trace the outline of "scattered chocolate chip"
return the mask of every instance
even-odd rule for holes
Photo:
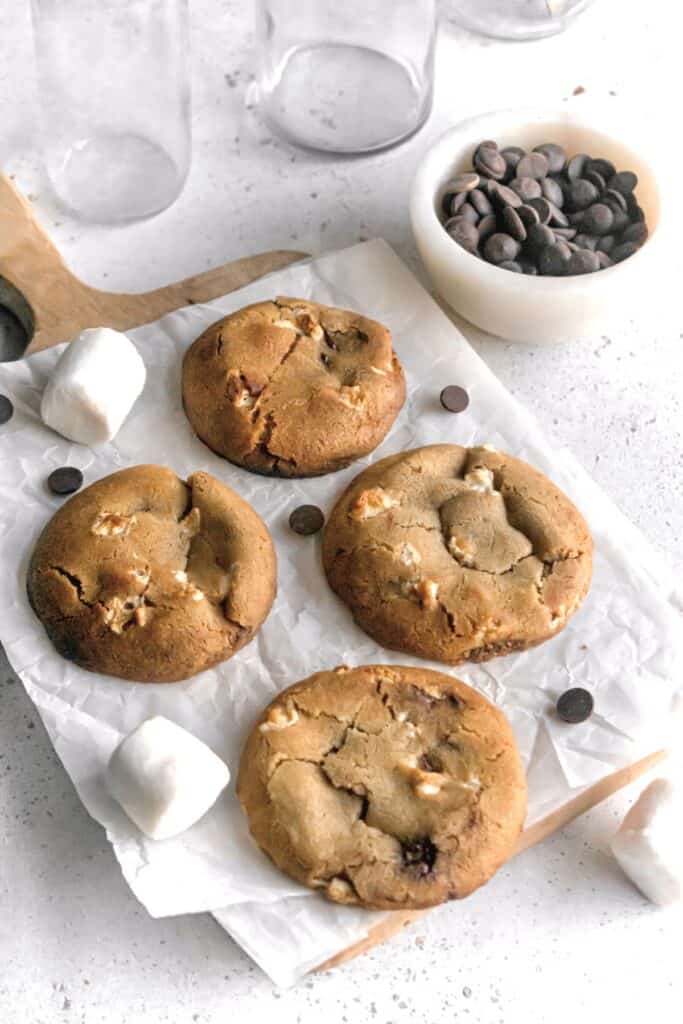
[[[566,154],[563,148],[557,144],[547,143],[534,147],[533,151],[537,153],[541,153],[546,159],[548,163],[549,173],[554,174],[560,174],[564,169],[566,162]]]
[[[60,467],[52,472],[49,476],[47,482],[49,488],[54,494],[61,495],[67,495],[76,492],[82,486],[84,478],[82,471],[74,467]]]
[[[309,504],[304,504],[293,510],[289,518],[289,526],[296,533],[305,536],[317,533],[322,527],[324,523],[324,516],[322,511],[319,507]]]
[[[442,390],[440,394],[440,403],[445,410],[452,413],[459,413],[464,411],[469,405],[469,397],[468,393],[463,387],[456,385],[449,385]]]
[[[592,714],[594,707],[594,699],[590,692],[580,687],[575,687],[564,692],[558,700],[556,706],[559,717],[564,721],[571,724],[576,724],[586,721]]]
[[[0,425],[7,423],[12,418],[14,410],[13,404],[7,396],[0,394]]]

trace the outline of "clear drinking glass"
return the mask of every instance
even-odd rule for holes
[[[291,141],[310,148],[344,154],[368,152],[391,146],[412,134],[425,122],[432,105],[436,21],[435,0],[280,0],[257,0],[257,25],[258,70],[262,109],[271,126]]]
[[[495,38],[519,40],[540,38],[558,33],[567,28],[573,18],[588,7],[594,0],[449,0],[445,8],[454,19],[469,30]]]
[[[61,203],[85,219],[111,223],[137,219],[157,213],[172,203],[182,189],[191,162],[188,0],[32,0],[32,8],[38,82],[41,102],[44,156],[49,176]]]

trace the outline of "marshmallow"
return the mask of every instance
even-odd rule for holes
[[[683,795],[668,779],[657,779],[645,789],[628,813],[611,844],[612,851],[624,871],[647,898],[660,905],[673,903],[683,897]]]
[[[180,726],[161,716],[155,716],[143,722],[122,741],[110,757],[105,779],[108,790],[139,829],[152,839],[166,839],[180,834],[197,822],[211,807],[230,780],[229,768],[208,746]]]
[[[144,386],[146,375],[144,363],[135,347],[124,334],[108,328],[86,329],[69,344],[61,356],[44,392],[41,407],[41,416],[46,425],[70,440],[86,445],[95,445],[111,440],[117,433]]]

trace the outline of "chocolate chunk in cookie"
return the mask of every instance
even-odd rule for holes
[[[46,526],[35,547],[28,571],[28,593],[31,604],[59,653],[90,670],[141,682],[169,682],[187,678],[228,658],[250,641],[266,616],[274,599],[276,580],[275,552],[268,531],[254,510],[245,501],[207,473],[197,472],[185,483],[164,467],[139,465],[101,479],[67,501]]]
[[[511,728],[502,713],[481,694],[452,677],[426,670],[393,666],[366,666],[321,672],[289,688],[270,704],[252,730],[242,756],[236,790],[256,841],[282,871],[334,901],[380,909],[422,908],[465,896],[487,881],[511,854],[523,824],[526,805],[526,782]]]
[[[213,450],[233,462],[255,472],[292,477],[313,476],[337,470],[372,451],[384,439],[405,400],[405,379],[386,327],[366,317],[300,299],[280,298],[246,307],[210,327],[187,351],[183,365],[182,387],[186,413],[197,435]]]
[[[406,452],[380,461],[355,478],[329,516],[323,539],[324,566],[331,586],[348,605],[360,627],[384,646],[449,663],[479,661],[531,647],[559,633],[587,594],[592,572],[592,542],[586,523],[567,497],[540,473],[520,460],[484,447],[470,449],[452,445],[438,445]]]

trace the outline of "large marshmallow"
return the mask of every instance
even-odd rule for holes
[[[648,899],[660,905],[673,903],[683,897],[683,793],[668,779],[658,779],[651,783],[642,793],[627,815],[611,844],[612,851],[624,871]]]
[[[146,720],[128,735],[112,754],[106,772],[107,788],[133,822],[149,837],[157,840],[170,838],[183,832],[197,822],[211,807],[230,780],[229,768],[208,746],[180,726],[161,716],[156,716]]]
[[[108,328],[86,329],[69,344],[61,356],[44,392],[41,407],[42,420],[50,427],[68,439],[90,446],[100,444],[110,440],[116,435],[144,386],[146,375],[144,363],[132,342],[124,334]]]

